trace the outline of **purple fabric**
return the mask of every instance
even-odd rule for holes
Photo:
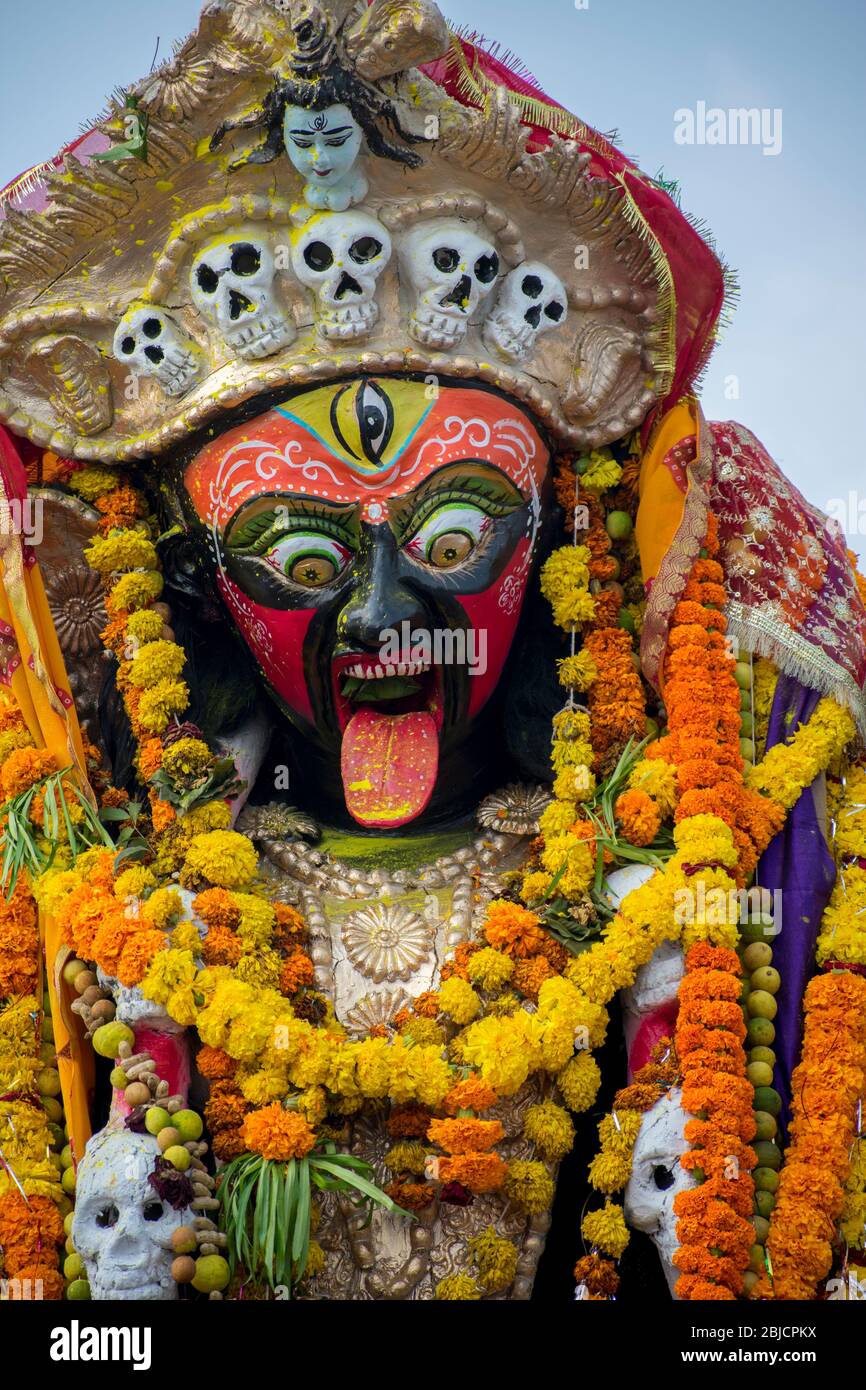
[[[774,965],[781,974],[774,1048],[777,1056],[774,1084],[782,1097],[781,1124],[786,1136],[790,1113],[791,1074],[799,1059],[802,1028],[801,1001],[806,984],[814,971],[814,947],[822,916],[835,882],[835,866],[817,815],[812,791],[808,787],[790,812],[783,830],[773,839],[761,859],[756,880],[760,886],[781,894],[775,926],[781,914],[782,929],[772,942]],[[788,676],[780,675],[770,716],[766,747],[787,742],[802,724],[808,722],[821,696]]]

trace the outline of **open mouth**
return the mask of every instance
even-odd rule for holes
[[[336,658],[332,665],[332,680],[338,720],[342,732],[341,767],[346,806],[353,818],[363,825],[382,829],[395,828],[414,820],[428,805],[438,775],[439,733],[442,723],[442,668],[425,662],[399,661],[386,664],[367,654],[352,653]]]

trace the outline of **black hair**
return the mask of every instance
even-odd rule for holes
[[[298,106],[318,113],[333,105],[345,104],[363,131],[370,153],[416,168],[422,163],[420,155],[387,139],[379,127],[378,121],[386,121],[405,142],[420,143],[426,137],[413,135],[401,126],[392,102],[333,59],[315,80],[302,76],[277,78],[258,111],[237,121],[225,121],[214,131],[209,148],[216,149],[230,130],[264,128],[264,142],[228,167],[233,170],[248,164],[267,164],[286,152],[283,126],[286,107]]]

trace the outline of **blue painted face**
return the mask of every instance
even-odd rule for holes
[[[283,128],[285,148],[292,163],[302,176],[309,187],[332,190],[346,182],[350,177],[362,144],[362,130],[345,104],[335,104],[322,111],[312,111],[304,107],[290,106],[286,108]]]

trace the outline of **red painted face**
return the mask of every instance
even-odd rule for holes
[[[206,445],[185,469],[184,484],[207,534],[224,599],[270,685],[296,726],[341,766],[345,804],[358,822],[383,828],[403,825],[422,813],[434,792],[441,754],[454,752],[495,690],[514,636],[532,563],[540,518],[540,494],[550,455],[530,419],[513,402],[480,387],[434,387],[412,380],[362,378],[303,393]]]

